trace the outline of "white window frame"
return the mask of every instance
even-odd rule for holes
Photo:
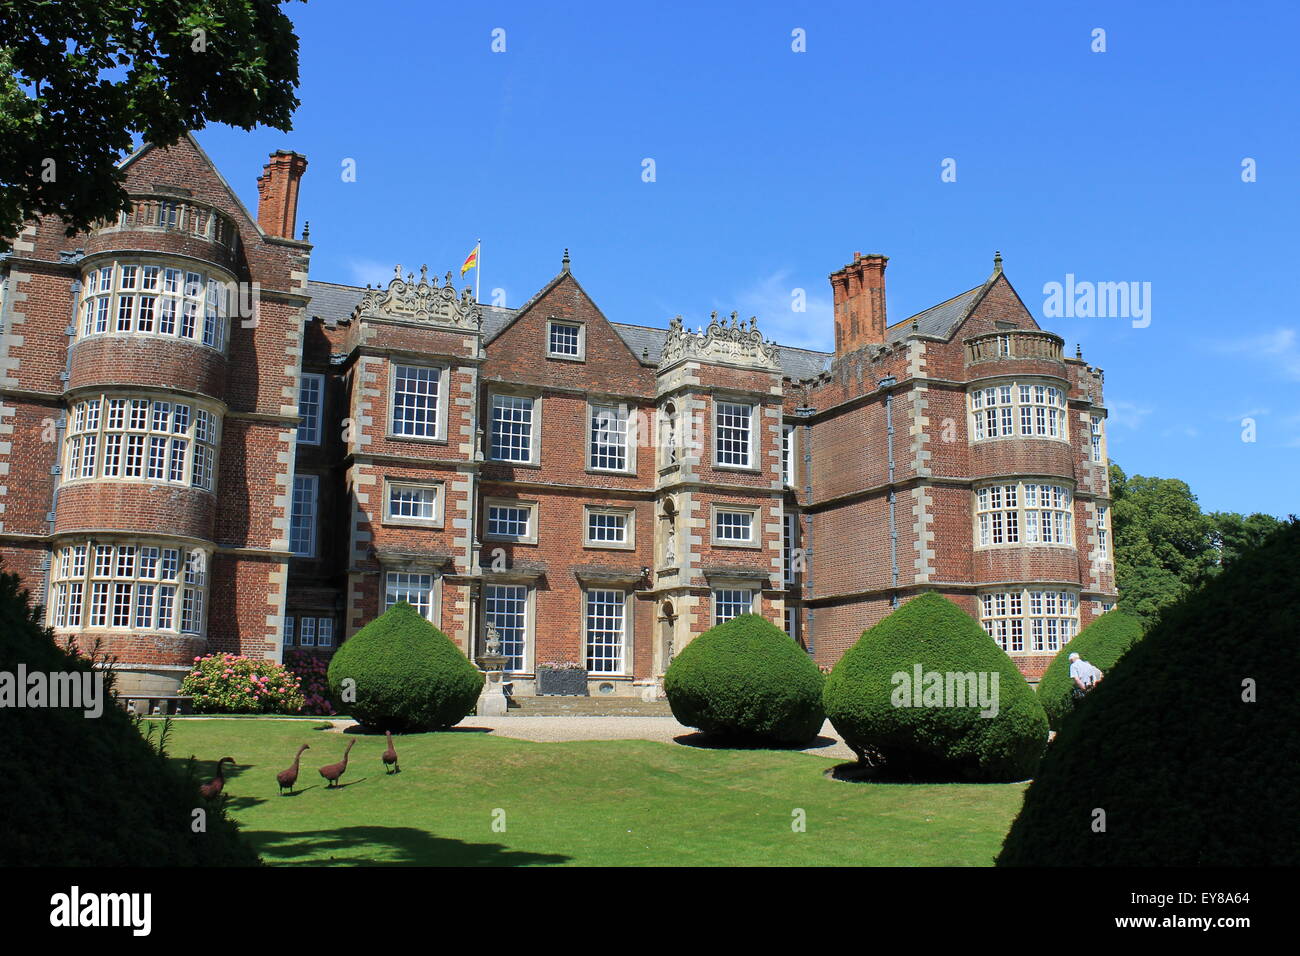
[[[449,368],[443,364],[403,361],[390,363],[388,379],[388,439],[407,441],[441,443],[446,441]],[[427,396],[416,397],[432,398],[435,404],[433,418],[433,434],[415,434],[398,430],[398,378],[402,369],[436,373],[438,377],[436,388]]]
[[[317,547],[317,528],[319,517],[319,502],[320,476],[313,474],[295,474],[293,480],[289,536],[289,550],[295,557],[315,558]],[[296,549],[294,545],[296,523],[303,520],[307,521],[307,548],[303,550]],[[299,508],[299,500],[303,500],[310,506],[300,513]],[[299,499],[300,488],[310,496],[306,499]]]
[[[500,498],[486,498],[483,504],[483,534],[484,540],[521,544],[536,544],[538,539],[538,505],[536,501]],[[491,513],[493,508],[507,508],[524,510],[528,516],[528,524],[527,533],[520,537],[491,532]]]
[[[634,440],[634,419],[633,410],[626,402],[593,400],[587,402],[586,469],[593,472],[616,474],[636,474],[636,444]],[[597,416],[601,411],[612,411],[615,435],[621,427],[623,467],[613,467],[599,463],[596,452]],[[607,443],[599,447],[618,448],[615,443]],[[603,428],[603,434],[610,434],[610,428]]]
[[[716,547],[758,548],[762,547],[761,518],[761,509],[756,506],[713,503],[711,511],[711,543]],[[744,514],[749,516],[749,538],[741,539],[719,536],[722,514]]]
[[[231,289],[235,287],[235,277],[219,271],[195,271],[183,263],[161,258],[146,257],[117,259],[97,265],[83,274],[81,295],[74,327],[77,340],[100,335],[180,339],[225,355],[231,314]]]
[[[582,632],[584,659],[590,676],[611,677],[629,676],[632,657],[632,616],[630,602],[630,592],[621,588],[583,588],[583,623]],[[617,606],[619,615],[619,629],[617,647],[617,666],[611,669],[593,669],[592,619],[593,611],[592,600],[596,596],[609,607]],[[607,600],[610,595],[616,596],[613,602]]]
[[[754,608],[758,591],[751,587],[717,586],[711,589],[710,598],[710,612],[713,627],[746,613],[755,613]],[[726,618],[719,618],[719,607],[725,594],[728,604],[734,604],[738,607],[745,608]],[[746,594],[748,598],[747,606],[743,600],[738,602],[732,600],[732,596]]]
[[[522,601],[522,606],[515,613],[521,616],[521,625],[519,667],[513,667],[507,662],[506,673],[515,674],[533,673],[535,638],[535,588],[528,584],[499,582],[484,583],[482,606],[482,624],[480,633],[485,636],[493,605],[498,600]],[[502,652],[513,658],[508,652],[509,645],[514,642],[497,627],[503,643]],[[499,590],[511,592],[508,596],[494,594]]]
[[[424,482],[412,479],[398,478],[385,478],[383,497],[383,516],[382,523],[386,525],[438,528],[443,526],[444,504],[444,482]],[[392,492],[399,489],[411,489],[433,493],[433,515],[427,518],[415,516],[395,515],[392,510]]]
[[[48,625],[60,631],[104,630],[141,633],[160,633],[204,637],[206,632],[211,555],[173,540],[128,537],[64,542],[54,553],[51,562],[51,599],[45,612]],[[182,608],[189,608],[190,627],[182,629]],[[148,623],[140,624],[140,615],[147,606]]]
[[[759,423],[759,404],[755,401],[724,396],[715,396],[712,406],[713,458],[714,467],[723,470],[757,471],[758,450],[761,445]],[[724,413],[737,418],[747,417],[746,432],[746,453],[744,462],[724,462],[722,444],[723,439],[720,421]],[[723,409],[748,408],[748,416],[735,415],[729,411]],[[728,428],[736,428],[739,426],[729,425]]]
[[[799,550],[800,522],[800,513],[793,511],[783,513],[782,528],[782,563],[783,581],[785,585],[792,586],[796,583],[798,574],[794,569],[794,557]]]
[[[798,437],[796,424],[783,424],[782,429],[782,450],[781,460],[783,485],[788,488],[797,488],[797,471],[796,466]]]
[[[585,362],[586,328],[586,322],[579,320],[552,318],[547,320],[545,349],[547,358],[578,362]],[[577,352],[573,353],[552,351],[553,329],[558,326],[577,328]]]
[[[1032,379],[1015,379],[982,383],[968,391],[968,432],[971,443],[1007,439],[1034,438],[1069,443],[1068,390],[1059,383]]]
[[[383,611],[387,611],[402,600],[406,600],[423,617],[436,625],[440,616],[441,592],[440,586],[441,576],[430,571],[415,571],[386,569],[383,578]],[[425,598],[418,601],[410,601],[408,596],[413,593],[425,593]],[[426,593],[425,578],[428,582]]]
[[[585,505],[583,520],[583,546],[587,548],[615,550],[635,550],[636,513],[634,508],[626,507],[595,505]],[[623,541],[603,540],[592,536],[592,519],[598,516],[614,516],[623,518]]]
[[[1091,414],[1090,419],[1090,461],[1094,463],[1103,463],[1105,459],[1103,415]]]
[[[1011,655],[1056,653],[1079,632],[1080,599],[1077,592],[1049,586],[1028,586],[1023,588],[981,592],[978,597],[980,623],[1003,651]]]
[[[1074,489],[1058,479],[1019,479],[998,481],[979,485],[972,492],[973,545],[978,550],[1042,546],[1077,548],[1074,526]]]
[[[300,420],[297,432],[297,443],[309,445],[320,445],[322,432],[325,388],[325,376],[319,373],[302,373],[300,379],[299,398],[298,407]],[[308,399],[308,394],[314,390],[315,394],[314,402]]]
[[[542,401],[541,396],[500,391],[489,393],[488,404],[487,454],[490,461],[519,466],[540,465],[540,446]],[[499,402],[528,402],[530,407],[529,426],[528,459],[507,458],[498,456],[497,431],[498,420],[496,415]]]

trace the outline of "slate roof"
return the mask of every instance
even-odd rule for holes
[[[900,341],[911,333],[914,321],[920,333],[947,338],[965,318],[986,286],[982,284],[889,327],[885,333],[890,344]],[[309,280],[308,289],[311,299],[308,308],[309,315],[331,325],[349,318],[366,290],[361,287]],[[617,322],[610,323],[637,358],[655,364],[659,363],[668,330]],[[784,375],[796,381],[815,377],[826,369],[834,353],[780,346],[779,355]],[[499,335],[514,317],[516,310],[483,304],[483,332],[487,343]]]

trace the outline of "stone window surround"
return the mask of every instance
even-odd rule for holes
[[[63,537],[51,547],[50,578],[50,599],[45,610],[46,625],[61,633],[106,632],[150,633],[181,636],[187,638],[202,638],[206,637],[210,606],[212,560],[216,552],[212,543],[186,537],[170,537],[111,532]],[[112,593],[110,589],[107,607],[110,624],[90,625],[91,584],[96,581],[113,583],[129,581],[133,584],[174,585],[171,628],[138,628],[134,626],[137,596],[132,589],[131,625],[124,627],[111,625]],[[109,576],[96,575],[94,549],[98,544],[113,547],[115,559],[117,548],[125,546],[135,547],[134,574],[131,578],[117,578],[115,561]],[[81,624],[57,626],[56,617],[58,609],[57,590],[60,586],[83,582]],[[162,579],[161,568],[155,578],[140,577],[141,553],[142,548],[158,548],[160,565],[164,550],[178,550],[178,567],[175,579]],[[182,592],[187,588],[196,588],[202,595],[202,613],[195,631],[180,631]],[[86,571],[80,576],[62,576],[60,553],[80,545],[86,546]],[[202,553],[204,579],[201,584],[185,584],[185,574],[188,557],[195,552]],[[157,616],[158,597],[155,592],[152,615]]]
[[[589,395],[586,405],[586,414],[584,443],[585,449],[585,469],[588,473],[636,476],[637,468],[637,446],[639,438],[640,420],[639,408],[630,402],[616,398],[606,398],[594,393]],[[615,469],[596,466],[592,462],[592,420],[595,410],[600,407],[617,407],[625,417],[626,425],[625,441],[626,467],[622,469]]]
[[[428,481],[412,478],[384,476],[381,524],[386,526],[413,527],[440,529],[444,527],[445,481]],[[433,490],[435,495],[434,506],[434,516],[428,519],[405,516],[393,516],[390,512],[390,489],[394,486],[403,486],[415,488]]]
[[[485,437],[485,461],[510,467],[541,468],[541,438],[543,423],[543,394],[540,388],[525,386],[515,387],[508,384],[493,381],[487,391],[486,400],[486,413],[484,417]],[[530,459],[526,461],[515,461],[493,457],[492,412],[494,398],[498,396],[532,399],[532,411],[530,441]]]
[[[583,519],[583,547],[606,550],[635,550],[636,513],[635,508],[626,506],[613,506],[585,504]],[[590,536],[590,516],[597,513],[618,514],[626,517],[626,540],[620,543],[593,540]]]
[[[710,517],[710,543],[715,547],[755,549],[761,549],[763,545],[761,525],[761,506],[713,502],[711,506]],[[748,513],[751,517],[750,529],[751,537],[747,542],[734,539],[720,539],[717,533],[719,512],[740,513]]]
[[[764,405],[749,395],[718,390],[713,393],[710,405],[711,427],[711,457],[712,467],[717,470],[751,473],[761,473],[762,469],[758,463],[761,459],[761,411]],[[748,405],[750,409],[748,432],[750,465],[724,464],[719,462],[718,447],[719,426],[718,422],[719,408],[720,404]]]
[[[447,429],[451,365],[445,362],[400,358],[387,361],[387,405],[385,419],[385,438],[390,441],[429,444],[447,444]],[[421,436],[397,433],[394,428],[397,370],[399,366],[406,367],[438,369],[440,373],[437,392],[437,409],[435,419],[435,433],[431,436]]]
[[[1077,532],[1074,519],[1074,506],[1078,499],[1075,481],[1058,476],[1024,475],[1016,475],[995,478],[981,479],[971,485],[971,502],[972,548],[976,552],[1023,548],[1047,548],[1077,550]],[[1017,490],[1017,503],[1013,510],[1004,505],[1000,511],[1015,510],[1018,522],[1018,541],[997,543],[981,544],[979,518],[982,513],[979,509],[979,492],[982,487],[1015,485]],[[1070,513],[1069,540],[1064,542],[1028,541],[1024,515],[1025,510],[1039,511],[1048,510],[1060,515]],[[1057,486],[1065,489],[1071,496],[1069,508],[1058,509],[1040,504],[1031,507],[1026,504],[1024,488],[1025,484]]]
[[[536,500],[530,500],[496,497],[485,497],[482,503],[483,525],[483,540],[514,544],[525,544],[536,545],[538,541],[539,506]],[[500,507],[523,508],[529,511],[529,534],[522,538],[494,535],[489,532],[489,523],[490,507]]]
[[[592,591],[611,591],[621,593],[623,598],[622,666],[617,672],[589,672],[589,677],[602,679],[632,676],[632,663],[634,659],[633,626],[634,616],[632,602],[634,593],[624,586],[612,583],[600,585],[594,583],[582,584],[581,621],[581,632],[582,650],[585,667],[589,645],[589,596]]]
[[[546,324],[545,355],[547,359],[583,363],[586,359],[586,321],[581,319],[572,319],[552,316],[547,318]],[[571,355],[552,352],[550,347],[552,326],[557,325],[576,326],[578,331],[578,355]]]
[[[136,339],[140,337],[187,343],[201,347],[213,353],[228,357],[232,333],[231,323],[237,319],[238,303],[228,301],[225,315],[219,313],[217,333],[221,348],[203,343],[203,327],[204,313],[201,307],[195,311],[195,336],[191,338],[179,335],[182,313],[179,307],[175,315],[177,333],[164,333],[157,331],[161,313],[156,309],[154,319],[155,330],[145,332],[134,328],[129,331],[116,331],[118,295],[122,292],[134,296],[152,295],[159,299],[168,296],[163,290],[164,269],[176,269],[181,272],[180,291],[175,297],[178,303],[190,298],[203,303],[204,296],[191,297],[184,294],[185,272],[197,272],[202,278],[202,286],[206,293],[208,280],[217,280],[227,291],[239,285],[236,277],[224,268],[207,260],[167,253],[104,252],[83,259],[78,277],[79,289],[73,326],[75,330],[71,346],[103,337]],[[103,332],[85,333],[85,305],[92,297],[87,291],[89,274],[100,270],[107,265],[112,267],[112,289],[107,292],[96,290],[93,299],[108,298],[108,328]],[[156,266],[160,271],[157,289],[151,290],[139,286],[124,291],[120,287],[122,265],[139,267]],[[138,323],[138,314],[132,321]]]
[[[970,444],[982,444],[1003,441],[1037,440],[1062,442],[1068,446],[1071,442],[1071,430],[1069,420],[1069,399],[1070,385],[1068,381],[1050,376],[1027,374],[1009,374],[969,380],[966,384],[967,435]],[[1062,393],[1062,402],[1059,407],[1061,418],[1058,436],[1044,435],[1020,435],[1021,416],[1019,393],[1019,385],[1040,385],[1055,388]],[[1015,433],[1011,435],[988,436],[976,439],[975,419],[977,412],[974,406],[974,394],[987,388],[996,388],[1007,385],[1012,387],[1012,423]]]

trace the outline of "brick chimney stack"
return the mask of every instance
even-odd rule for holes
[[[290,151],[280,150],[270,154],[270,159],[257,181],[259,196],[257,215],[258,223],[267,234],[290,239],[295,238],[296,215],[300,179],[308,166],[306,157]]]
[[[885,282],[884,275],[888,257],[880,254],[864,255],[855,251],[854,261],[830,276],[833,292],[835,332],[835,350],[837,354],[845,354],[868,344],[881,344],[885,343],[886,315]]]

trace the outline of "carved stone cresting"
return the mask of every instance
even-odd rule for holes
[[[757,328],[757,319],[752,317],[747,322],[739,321],[737,312],[731,313],[730,322],[718,320],[717,312],[713,312],[707,328],[693,332],[684,327],[681,315],[671,319],[659,366],[661,370],[685,360],[734,364],[780,371],[779,348],[773,341],[765,340]]]
[[[415,282],[414,272],[402,279],[400,263],[386,289],[368,287],[354,312],[353,319],[366,316],[412,321],[464,330],[479,331],[482,319],[481,307],[475,302],[469,285],[457,296],[450,270],[446,275],[445,284],[440,286],[436,276],[429,282],[427,266],[421,265],[419,282]]]

